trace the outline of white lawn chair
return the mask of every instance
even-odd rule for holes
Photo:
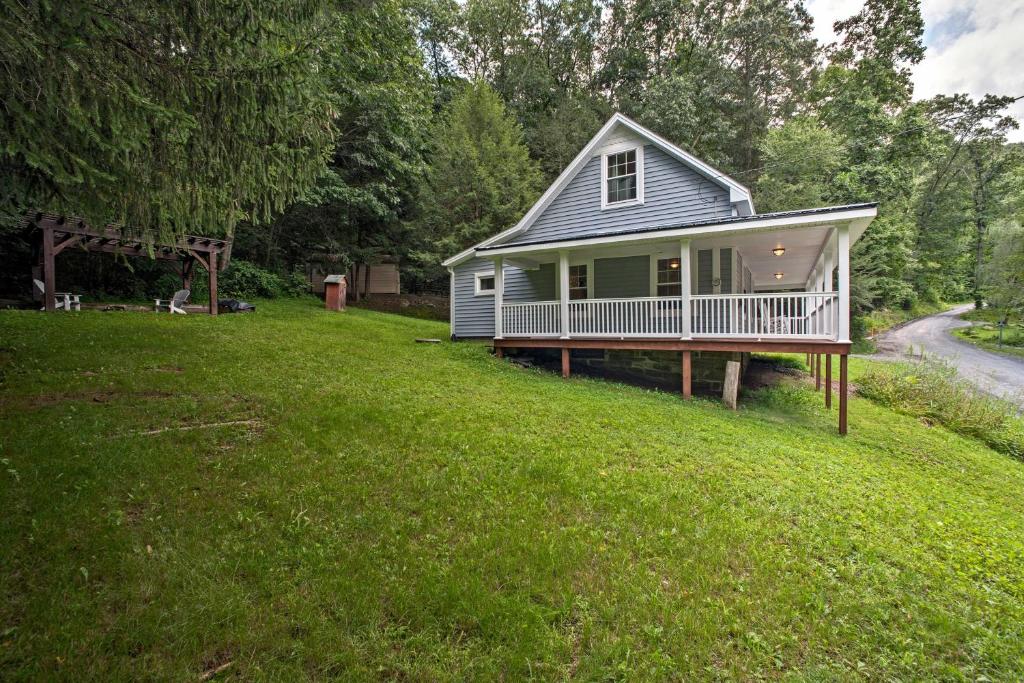
[[[65,292],[54,292],[55,310],[73,310],[80,311],[80,295],[73,294]],[[33,279],[34,284],[44,299],[44,306],[39,310],[45,310],[45,286],[43,282],[37,279]]]
[[[190,289],[184,289],[176,291],[171,300],[156,299],[154,310],[159,313],[162,310],[166,310],[170,313],[186,314],[184,306],[190,295]]]
[[[783,315],[777,315],[778,311],[774,311],[775,315],[769,306],[762,301],[760,305],[761,329],[761,334],[778,335],[786,335],[790,334],[790,317]]]

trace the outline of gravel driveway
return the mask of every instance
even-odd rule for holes
[[[906,359],[907,354],[933,356],[944,359],[957,369],[959,375],[987,392],[1007,399],[1024,408],[1024,358],[989,352],[954,337],[950,331],[956,328],[970,326],[969,322],[958,319],[958,315],[971,309],[973,305],[969,304],[935,315],[926,317],[880,335],[875,339],[879,356]]]

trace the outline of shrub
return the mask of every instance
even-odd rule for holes
[[[869,371],[859,378],[857,388],[861,395],[903,413],[928,419],[944,426],[954,432],[979,439],[997,451],[1019,458],[1024,458],[1024,421],[1017,417],[1015,408],[1007,402],[982,393],[958,380],[952,368],[934,360],[912,365],[894,364]]]
[[[264,269],[247,261],[234,259],[228,269],[221,274],[219,284],[220,291],[224,296],[238,298],[270,298],[299,296],[309,291],[308,283],[300,273],[294,273],[286,277]]]

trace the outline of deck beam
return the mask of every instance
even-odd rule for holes
[[[829,354],[844,355],[849,353],[850,344],[823,340],[799,340],[795,339],[779,340],[699,339],[690,340],[637,338],[632,339],[532,338],[503,338],[493,338],[494,345],[506,348],[545,348],[684,351],[744,352]]]

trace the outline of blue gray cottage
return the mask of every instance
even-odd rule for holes
[[[696,358],[701,360],[697,381],[714,388],[724,373],[724,359],[759,351],[800,352],[825,357],[829,376],[832,355],[839,355],[843,381],[849,347],[849,252],[877,213],[874,203],[757,214],[748,188],[621,114],[614,115],[516,225],[446,260],[451,276],[451,337],[492,339],[499,354],[509,350],[546,349],[561,353],[564,375],[572,362],[621,374],[637,366],[658,373],[673,365],[682,392],[689,397]],[[840,391],[840,429],[845,432],[845,391]]]

